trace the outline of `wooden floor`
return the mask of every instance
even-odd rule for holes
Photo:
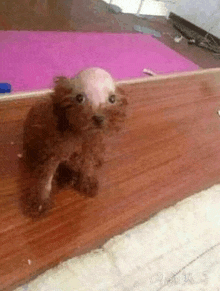
[[[100,180],[101,185],[99,197],[91,199],[82,197],[71,189],[65,189],[56,194],[54,208],[44,217],[34,220],[24,215],[21,200],[21,196],[25,189],[27,182],[22,174],[22,163],[17,155],[22,152],[22,123],[30,107],[36,102],[36,98],[26,98],[18,100],[0,102],[0,129],[1,133],[0,144],[0,240],[1,244],[0,253],[0,290],[8,290],[25,282],[47,269],[72,256],[81,254],[93,248],[101,246],[107,239],[145,220],[158,211],[180,200],[189,195],[220,182],[220,118],[217,113],[220,108],[220,68],[175,76],[151,77],[147,81],[139,80],[122,83],[127,94],[129,102],[129,116],[124,130],[122,134],[110,140],[106,156],[106,160]]]

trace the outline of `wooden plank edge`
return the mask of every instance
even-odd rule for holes
[[[200,69],[195,71],[185,72],[172,73],[172,74],[157,75],[149,77],[142,77],[138,78],[126,79],[117,81],[115,82],[119,85],[129,84],[128,85],[132,84],[162,80],[179,78],[189,76],[201,75],[205,74],[220,73],[220,68],[213,68],[209,69]],[[39,90],[27,92],[22,92],[3,94],[5,95],[0,96],[0,102],[7,101],[17,100],[20,99],[36,97],[42,97],[52,92],[54,90],[50,89],[42,89],[44,90]]]

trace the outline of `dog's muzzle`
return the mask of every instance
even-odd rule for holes
[[[104,123],[105,117],[102,115],[94,115],[92,118],[95,124],[99,126],[100,126]]]

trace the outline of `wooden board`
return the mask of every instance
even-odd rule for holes
[[[139,80],[134,80],[121,82],[127,94],[129,103],[129,116],[124,131],[116,137],[110,140],[106,156],[106,160],[100,179],[101,187],[99,196],[92,199],[82,197],[69,188],[59,192],[55,197],[55,206],[46,216],[38,220],[33,220],[23,214],[20,201],[21,191],[27,182],[20,174],[21,166],[17,154],[21,153],[22,147],[22,124],[29,108],[36,102],[36,98],[24,98],[20,99],[4,98],[0,105],[0,190],[0,290],[8,290],[31,279],[45,270],[70,257],[81,254],[101,245],[109,238],[145,220],[163,208],[173,204],[187,196],[220,182],[220,118],[217,113],[220,108],[220,69],[215,69],[171,76],[155,77]]]

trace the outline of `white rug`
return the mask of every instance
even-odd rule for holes
[[[46,272],[28,284],[15,290],[18,291],[116,291],[184,291],[220,291],[220,184],[188,198],[172,207],[165,209],[145,223],[134,228],[119,236],[113,238],[101,248],[82,256],[73,258]]]

